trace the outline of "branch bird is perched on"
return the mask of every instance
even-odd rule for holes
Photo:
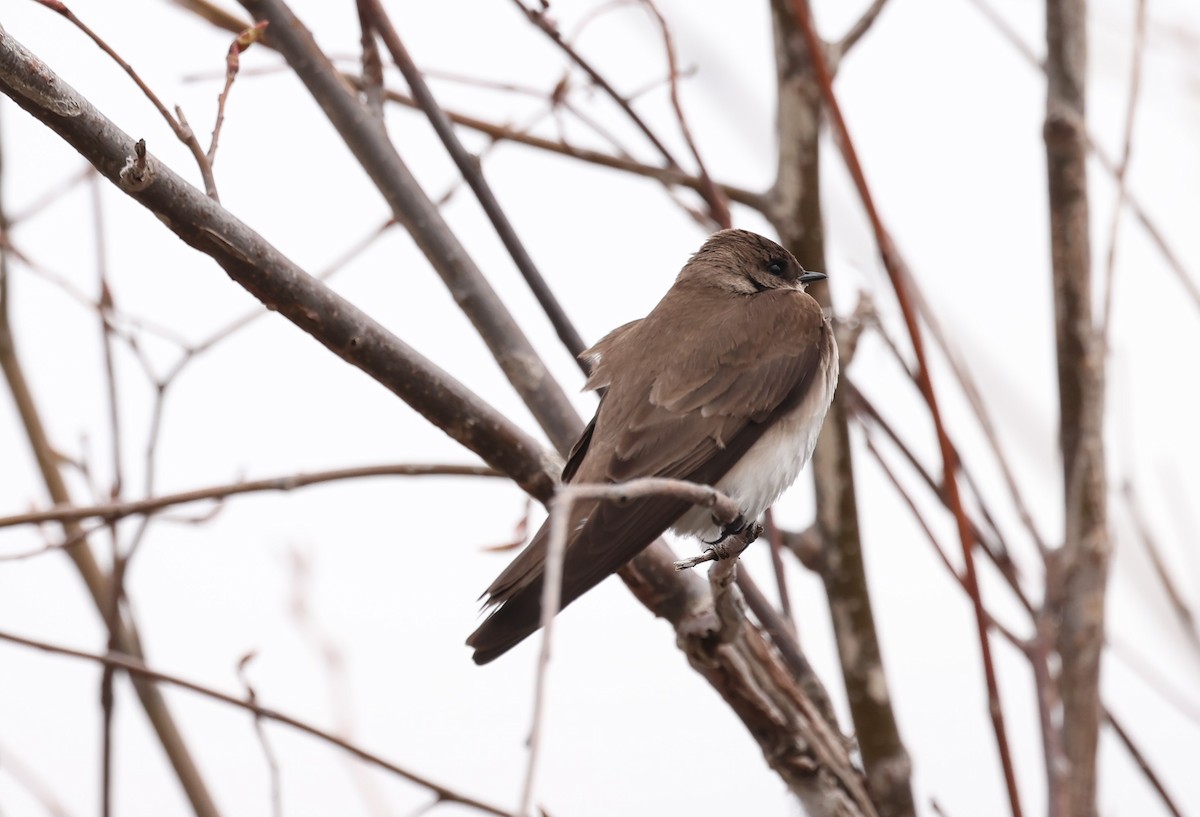
[[[585,389],[605,389],[595,415],[571,451],[563,473],[564,483],[616,483],[653,475],[712,485],[739,503],[744,522],[756,519],[790,486],[811,454],[838,380],[839,362],[833,331],[817,302],[804,291],[807,284],[824,279],[824,273],[806,272],[788,250],[761,236],[744,230],[725,230],[712,235],[682,269],[671,289],[645,318],[618,327],[581,355],[594,365]],[[712,540],[731,531],[716,528],[709,512],[666,494],[616,504],[582,499],[572,506],[563,570],[562,603],[564,607],[631,560],[668,528]],[[488,663],[539,628],[548,525],[543,525],[529,544],[486,590],[487,604],[498,606],[468,639],[477,664]]]

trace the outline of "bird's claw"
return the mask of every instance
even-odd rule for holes
[[[711,546],[719,546],[729,537],[739,534],[745,530],[747,526],[747,521],[743,515],[739,513],[737,517],[732,522],[723,526],[718,539],[711,541],[705,541],[704,543]]]

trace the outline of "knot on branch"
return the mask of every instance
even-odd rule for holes
[[[145,139],[140,139],[135,143],[133,155],[127,158],[125,165],[119,173],[119,177],[122,188],[129,192],[141,192],[148,188],[153,182],[156,175],[153,166],[148,162]]]

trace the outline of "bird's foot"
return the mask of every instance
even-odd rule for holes
[[[722,527],[719,537],[713,541],[704,541],[704,544],[712,546],[719,546],[723,544],[727,538],[739,534],[746,529],[748,523],[744,516],[739,513],[737,517],[731,522]]]

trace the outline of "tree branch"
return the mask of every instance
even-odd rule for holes
[[[1103,342],[1092,315],[1090,240],[1086,168],[1087,148],[1084,126],[1086,112],[1087,22],[1085,0],[1046,0],[1046,19],[1048,88],[1044,131],[1047,159],[1051,255],[1055,314],[1065,526],[1062,549],[1049,560],[1047,580],[1047,608],[1057,626],[1057,644],[1061,665],[1063,747],[1069,770],[1064,779],[1071,817],[1093,817],[1097,812],[1096,757],[1102,712],[1099,686],[1104,637],[1105,594],[1111,546],[1107,525],[1105,457],[1103,435],[1105,359]]]
[[[511,257],[553,325],[561,341],[586,373],[586,365],[579,357],[586,345],[568,318],[520,240],[486,180],[477,159],[469,154],[458,139],[448,117],[438,104],[417,67],[409,55],[379,0],[362,0],[369,9],[373,22],[418,104],[425,113],[463,177],[474,193]]]
[[[305,487],[329,482],[380,476],[455,476],[500,477],[507,476],[494,469],[480,466],[443,464],[397,464],[336,469],[307,474],[303,473],[264,479],[246,481],[135,500],[126,500],[91,506],[70,505],[0,517],[0,528],[51,522],[75,522],[96,518],[109,522],[135,515],[146,515],[179,505],[206,500],[218,500],[245,493],[272,491],[286,492]]]
[[[542,359],[399,156],[380,123],[356,98],[310,34],[282,0],[239,0],[256,19],[270,21],[271,42],[301,79],[387,202],[398,221],[405,226],[448,287],[457,304],[469,318],[514,387],[560,453],[567,453],[583,426],[565,393],[544,365]]]
[[[0,90],[57,133],[112,182],[153,213],[190,246],[212,257],[234,280],[271,309],[279,312],[344,360],[367,373],[464,446],[513,479],[529,494],[545,501],[552,493],[554,465],[541,447],[494,408],[354,306],[300,269],[260,236],[148,154],[140,157],[132,140],[6,32],[0,31]]]
[[[816,566],[825,588],[847,699],[870,790],[883,817],[911,817],[916,814],[911,781],[911,761],[901,738],[891,700],[866,574],[849,427],[849,406],[844,375],[825,419],[811,460],[816,494],[816,526],[822,546]],[[765,213],[777,230],[783,243],[809,268],[827,269],[821,201],[820,144],[821,94],[806,38],[786,0],[773,0],[772,7],[778,102],[778,167],[772,190],[772,207]],[[824,307],[832,309],[828,286],[813,291]],[[848,367],[849,349],[842,369]]]
[[[352,754],[362,760],[433,792],[440,801],[458,803],[497,817],[515,817],[510,812],[464,795],[386,760],[379,756],[310,724],[258,703],[252,699],[242,699],[176,676],[150,668],[135,658],[117,654],[96,654],[61,646],[0,631],[0,640],[28,647],[52,654],[82,659],[125,671],[157,690],[157,682],[185,689],[211,699],[248,711],[256,717],[278,722]]]

